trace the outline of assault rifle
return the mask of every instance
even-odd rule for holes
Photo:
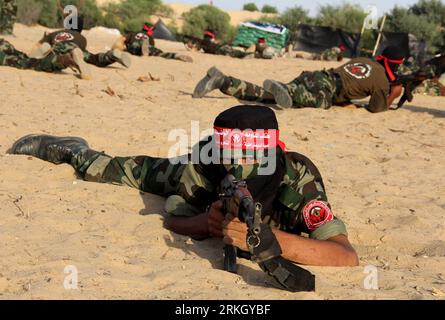
[[[262,270],[271,276],[285,289],[293,292],[302,291],[315,291],[315,276],[308,271],[300,267],[295,265],[281,256],[282,251],[278,241],[272,231],[269,225],[261,223],[261,217],[262,207],[260,203],[255,203],[248,189],[245,181],[236,181],[233,175],[228,174],[221,182],[221,189],[220,198],[223,202],[223,209],[225,214],[232,213],[236,213],[238,218],[242,221],[246,223],[248,229],[246,241],[251,257],[252,261],[257,262]],[[237,266],[236,262],[237,254],[237,248],[231,245],[225,245],[224,250],[224,270],[237,274]]]
[[[217,49],[222,45],[218,43],[213,43],[209,41],[199,38],[193,36],[183,35],[182,37],[182,41],[185,45],[187,48],[192,49],[199,51],[202,49],[205,53],[216,53]]]
[[[403,106],[406,101],[411,102],[413,99],[413,92],[418,86],[422,84],[422,82],[428,79],[433,79],[435,76],[435,74],[431,72],[425,72],[421,70],[412,74],[399,76],[397,78],[392,84],[397,85],[401,84],[404,88],[404,92],[397,105],[397,109]]]
[[[397,109],[403,106],[406,101],[410,102],[414,99],[412,93],[416,87],[420,85],[424,81],[428,79],[432,79],[445,73],[445,54],[438,54],[433,58],[425,62],[424,66],[418,71],[411,74],[398,77],[394,83],[395,84],[402,84],[404,88],[404,93],[400,99],[397,105]]]

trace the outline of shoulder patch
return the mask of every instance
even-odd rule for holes
[[[311,232],[315,230],[322,225],[334,219],[334,216],[332,211],[326,203],[322,201],[318,200],[313,200],[307,203],[303,209],[303,215],[306,225]]]
[[[140,40],[148,39],[149,37],[145,34],[141,32],[139,33],[138,33],[135,35],[135,39],[139,41]]]
[[[74,37],[71,33],[65,32],[61,32],[57,34],[54,39],[55,42],[62,42],[71,41],[75,38]]]
[[[349,74],[354,77],[358,79],[364,79],[369,77],[371,72],[372,68],[369,64],[368,64],[360,62],[356,63],[349,63],[344,66],[344,70]]]

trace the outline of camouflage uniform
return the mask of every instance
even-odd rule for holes
[[[60,71],[67,67],[58,62],[58,57],[68,53],[78,47],[74,44],[60,43],[53,46],[51,51],[48,55],[41,59],[31,58],[24,53],[15,49],[14,46],[4,39],[0,39],[0,65],[13,67],[21,69],[32,69],[37,71],[54,72]]]
[[[93,54],[87,50],[87,42],[86,38],[76,31],[72,30],[59,30],[48,34],[45,34],[39,43],[47,43],[53,46],[58,43],[73,43],[80,48],[83,52],[84,57],[84,61],[90,64],[94,65],[98,67],[106,67],[118,61],[114,56],[112,50],[104,53]]]
[[[417,86],[413,92],[413,93],[417,94],[421,94],[433,96],[445,96],[445,86],[437,79],[428,79],[423,81],[421,85]],[[402,75],[408,75],[416,72],[420,70],[420,67],[414,58],[412,56],[406,60],[404,64],[399,67],[397,74]],[[426,72],[431,72],[435,73],[434,67],[430,65],[426,65],[422,70]]]
[[[168,198],[165,206],[167,213],[176,216],[193,216],[204,212],[209,205],[218,199],[218,186],[226,173],[222,171],[223,165],[182,164],[177,160],[178,164],[165,158],[156,158],[147,156],[125,157],[113,157],[87,148],[72,158],[71,164],[82,177],[88,181],[107,183],[122,184],[147,192]],[[285,173],[275,198],[273,215],[263,217],[263,222],[267,223],[284,231],[297,234],[308,233],[314,239],[324,240],[339,234],[347,235],[345,226],[341,220],[335,218],[315,230],[308,230],[304,220],[302,210],[308,202],[316,199],[328,203],[323,182],[319,171],[309,159],[297,153],[286,153],[282,152],[280,157],[285,167]]]
[[[6,34],[4,35],[12,34],[13,32],[14,25],[16,21],[17,9],[17,5],[16,0],[0,0],[0,34]]]
[[[156,47],[155,48],[155,43],[153,38],[149,36],[142,32],[131,32],[126,35],[125,44],[126,48],[128,52],[134,55],[143,56],[143,48],[144,40],[148,41],[148,46],[149,56],[156,56],[168,59],[177,59],[177,53],[169,52],[164,52]]]
[[[252,53],[250,53],[243,51],[235,49],[229,45],[222,45],[217,47],[215,54],[219,55],[223,55],[228,56],[235,58],[244,58],[247,56],[252,55]]]
[[[329,71],[323,70],[324,71],[304,72],[298,77],[287,84],[286,86],[293,100],[295,107],[310,107],[327,109],[332,106],[334,96],[336,92],[336,82],[333,73]],[[230,79],[221,89],[222,92],[241,100],[256,101],[266,103],[274,103],[275,98],[261,87],[243,80],[232,77],[227,77]]]
[[[321,55],[321,60],[330,61],[338,61],[342,59],[343,58],[342,53],[342,51],[337,47],[333,47],[322,52]]]

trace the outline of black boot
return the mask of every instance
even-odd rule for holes
[[[278,105],[285,108],[291,108],[293,105],[293,101],[291,95],[290,95],[288,90],[284,84],[274,80],[265,80],[263,84],[264,89],[268,92],[274,96],[277,105]]]
[[[21,154],[33,156],[56,164],[65,163],[71,163],[72,158],[82,151],[89,149],[88,143],[83,139],[78,137],[59,137],[47,135],[42,135],[32,134],[23,137],[16,141],[8,151],[11,154]]]
[[[216,89],[221,89],[225,83],[228,78],[219,70],[215,67],[211,67],[207,72],[206,76],[203,79],[202,78],[194,89],[193,98],[201,98],[205,96],[205,94]]]

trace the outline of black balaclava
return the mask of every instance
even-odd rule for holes
[[[284,157],[285,145],[279,139],[279,134],[278,123],[275,114],[272,109],[264,106],[240,105],[226,110],[217,116],[214,122],[214,127],[215,133],[213,139],[217,149],[220,153],[220,159],[223,161],[229,159],[224,154],[224,150],[229,150],[231,154],[230,163],[225,163],[218,165],[225,174],[230,173],[234,175],[236,179],[242,179],[246,181],[247,186],[255,201],[261,203],[263,207],[263,216],[273,214],[273,202],[285,172]],[[276,167],[271,172],[259,174],[260,170],[268,165],[266,158],[270,161],[271,157],[275,158]],[[252,164],[237,164],[236,159],[241,158],[254,160],[256,162]]]
[[[396,80],[396,74],[398,69],[400,65],[404,63],[405,56],[400,48],[396,46],[388,46],[383,50],[382,54],[376,57],[376,61],[378,61],[385,69],[388,79],[392,82]]]

